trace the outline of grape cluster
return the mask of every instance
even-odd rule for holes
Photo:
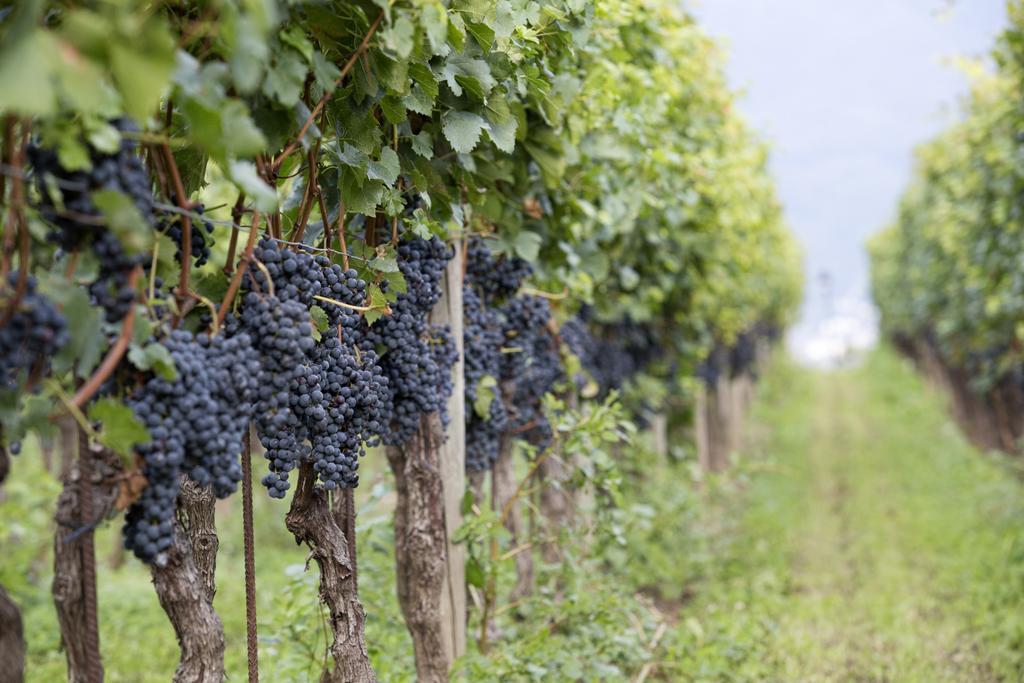
[[[653,327],[639,323],[627,316],[618,321],[610,323],[600,323],[590,320],[591,312],[585,308],[579,315],[563,323],[560,332],[560,337],[570,351],[579,358],[583,369],[592,377],[599,387],[601,397],[614,390],[620,390],[634,377],[648,368],[663,355],[661,344]]]
[[[702,380],[708,388],[712,388],[716,386],[723,375],[729,371],[729,353],[726,347],[719,345],[714,348],[705,359],[700,362],[697,367],[695,373],[698,379]]]
[[[143,472],[149,484],[141,496],[128,510],[123,530],[125,546],[144,562],[154,562],[173,542],[175,506],[182,473],[202,486],[211,486],[216,497],[223,498],[234,492],[242,476],[238,457],[252,413],[252,402],[257,390],[257,367],[248,334],[209,337],[178,330],[162,341],[174,362],[179,377],[171,380],[153,374],[125,401],[149,431],[150,441],[135,448],[143,461]]]
[[[549,329],[551,314],[548,301],[540,296],[517,294],[524,280],[532,271],[528,263],[516,257],[495,257],[481,239],[473,239],[467,250],[467,276],[464,291],[464,343],[466,350],[466,399],[469,406],[475,405],[481,379],[489,375],[497,381],[496,394],[485,416],[468,409],[466,429],[467,470],[479,470],[491,467],[498,456],[502,436],[512,434],[540,447],[546,446],[551,440],[551,428],[542,410],[542,399],[563,376],[559,347]]]
[[[89,170],[68,170],[61,165],[55,150],[35,145],[29,147],[28,153],[39,193],[39,212],[54,228],[48,237],[66,251],[90,247],[99,261],[99,273],[89,290],[96,303],[104,309],[108,321],[115,322],[126,316],[135,295],[129,284],[129,272],[144,256],[128,254],[115,235],[107,230],[100,211],[94,204],[93,193],[103,190],[113,190],[128,196],[148,225],[153,225],[153,200],[150,179],[132,141],[123,137],[119,148],[113,155],[91,148]],[[112,124],[122,132],[137,132],[137,127],[129,119],[116,119]]]
[[[502,377],[504,385],[511,387],[510,414],[510,427],[518,437],[540,448],[546,447],[551,441],[552,429],[542,409],[542,399],[563,377],[562,361],[557,342],[548,328],[551,318],[549,302],[542,297],[531,295],[520,295],[503,305],[505,346],[514,350],[503,355]]]
[[[470,240],[467,249],[466,278],[479,290],[484,300],[491,305],[501,302],[515,295],[525,279],[534,273],[528,261],[518,257],[507,257],[495,259],[482,237],[475,237]]]
[[[201,227],[193,218],[191,222],[190,241],[190,252],[196,267],[200,267],[207,263],[210,255],[213,243],[212,236],[214,228],[213,224],[207,220],[202,220]],[[157,230],[166,234],[178,247],[175,257],[180,264],[183,257],[182,250],[183,241],[182,216],[171,212],[162,212],[157,223]],[[203,204],[197,204],[190,209],[192,213],[202,215],[205,208]]]
[[[482,299],[472,287],[464,285],[463,292],[466,422],[466,468],[470,471],[478,471],[490,468],[499,451],[501,436],[508,427],[508,417],[497,382],[501,376],[503,335],[501,318],[495,310],[485,305]],[[478,399],[480,382],[487,376],[495,382],[486,415],[479,415],[475,407]]]
[[[15,389],[21,377],[45,372],[50,360],[70,339],[65,318],[52,302],[36,290],[36,280],[30,276],[27,280],[26,289],[10,319],[0,329],[0,389]],[[0,311],[6,310],[10,298],[14,295],[18,275],[17,271],[9,273],[8,287],[0,292]]]
[[[451,369],[457,357],[449,329],[428,324],[428,315],[441,297],[441,277],[454,252],[435,235],[430,240],[416,239],[403,242],[398,248],[398,261],[400,270],[405,279],[407,291],[398,295],[391,315],[380,318],[371,326],[361,345],[364,350],[381,349],[381,365],[388,380],[388,399],[383,442],[390,445],[407,444],[419,428],[421,416],[440,411],[443,420],[447,420],[446,405],[452,390]]]
[[[275,241],[264,239],[254,251],[254,257],[263,267],[251,269],[252,279],[247,285],[239,318],[230,324],[250,333],[259,356],[259,390],[255,409],[256,428],[271,470],[262,480],[272,498],[283,498],[289,486],[288,475],[303,459],[310,459],[326,489],[355,487],[358,482],[358,461],[365,451],[365,444],[378,440],[386,422],[387,382],[374,348],[366,348],[367,326],[358,311],[314,298],[318,296],[353,306],[361,306],[366,300],[366,285],[353,269],[346,271],[323,256],[281,249]],[[315,339],[310,310],[315,305],[323,308],[328,322],[319,341]]]
[[[756,329],[751,329],[740,334],[734,344],[729,350],[729,361],[731,377],[735,378],[748,373],[756,379],[757,373],[757,366],[756,368],[758,335]]]

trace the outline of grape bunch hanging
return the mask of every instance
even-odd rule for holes
[[[503,438],[520,438],[542,448],[551,443],[551,427],[542,410],[542,399],[563,376],[560,353],[556,339],[550,332],[551,313],[548,301],[540,296],[519,293],[524,280],[533,272],[528,263],[517,257],[495,256],[481,238],[470,240],[467,252],[466,279],[464,285],[464,344],[466,351],[466,465],[469,472],[489,469],[498,457]]]

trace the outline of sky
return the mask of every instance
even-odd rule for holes
[[[956,56],[985,57],[1005,23],[1005,0],[691,0],[690,6],[708,32],[721,39],[728,53],[727,71],[731,84],[742,92],[739,110],[772,146],[772,168],[789,224],[804,246],[807,281],[804,311],[790,341],[799,355],[814,355],[837,345],[836,329],[862,344],[874,340],[873,310],[870,306],[866,239],[893,219],[900,194],[911,176],[914,147],[930,138],[956,117],[959,99],[968,91],[967,79],[953,63]],[[829,286],[822,285],[821,273],[828,273]]]

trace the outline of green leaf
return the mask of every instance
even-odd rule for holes
[[[247,157],[255,155],[266,147],[267,143],[262,133],[251,118],[249,111],[245,104],[239,100],[227,100],[220,111],[222,135],[221,142],[224,150],[228,156],[239,157]]]
[[[408,74],[430,99],[430,101],[434,101],[437,97],[439,93],[439,83],[428,65],[421,63],[411,63],[408,68]]]
[[[242,15],[233,23],[232,32],[233,43],[229,62],[235,86],[240,93],[249,94],[255,91],[259,87],[269,55],[269,48],[264,37],[257,29],[251,15]]]
[[[367,167],[366,174],[369,179],[374,180],[379,180],[389,185],[393,185],[397,180],[401,169],[399,159],[397,153],[389,147],[383,147],[378,161],[370,161]]]
[[[116,190],[99,190],[92,194],[93,202],[103,215],[108,228],[114,233],[120,242],[124,246],[132,253],[138,253],[147,251],[152,247],[153,231],[129,196]]]
[[[341,173],[340,184],[341,197],[345,204],[347,211],[351,213],[361,213],[372,218],[376,213],[376,207],[380,202],[384,189],[384,184],[376,180],[367,180],[364,174],[356,174],[349,168],[343,168]]]
[[[497,399],[497,390],[498,384],[496,379],[490,375],[484,375],[478,381],[476,388],[476,397],[473,404],[474,411],[479,418],[489,421],[492,402]]]
[[[467,557],[465,569],[465,577],[467,584],[482,590],[485,587],[486,577],[485,571],[479,562],[473,555]]]
[[[60,373],[73,369],[78,377],[87,377],[99,362],[105,338],[101,333],[102,325],[102,315],[100,310],[90,304],[89,297],[85,289],[78,287],[62,287],[48,292],[61,307],[66,318],[70,338],[68,344],[63,348],[54,360],[54,372]]]
[[[378,284],[374,283],[369,286],[369,304],[373,309],[363,313],[367,323],[371,325],[384,315],[384,309],[388,304],[387,296],[383,293]]]
[[[350,167],[364,173],[368,167],[370,162],[368,155],[359,149],[346,142],[339,146],[337,142],[328,145],[326,149],[330,157],[334,159],[337,163]]]
[[[49,115],[55,110],[57,93],[53,83],[54,55],[58,54],[58,46],[51,35],[40,30],[35,30],[17,39],[11,40],[0,53],[0,111],[17,112],[27,115]]]
[[[130,408],[114,398],[101,398],[91,405],[88,410],[88,417],[92,421],[101,423],[100,441],[106,446],[118,454],[126,457],[131,456],[135,447],[150,442],[151,438],[149,433]]]
[[[434,105],[434,99],[428,96],[420,86],[416,85],[410,91],[402,100],[402,104],[407,110],[411,110],[424,116],[431,116]]]
[[[411,137],[412,148],[415,153],[426,159],[433,159],[433,139],[429,132],[424,130],[416,135]]]
[[[319,52],[315,52],[313,56],[312,71],[317,84],[326,91],[332,91],[335,89],[337,80],[340,74],[340,69]]]
[[[315,305],[310,308],[310,316],[314,324],[314,337],[317,337],[318,333],[322,333],[327,331],[329,322],[327,314],[325,310],[319,306]]]
[[[445,136],[455,151],[459,153],[469,153],[475,148],[480,139],[482,131],[487,124],[483,117],[471,112],[459,111],[448,111],[444,116],[442,122],[442,129]]]
[[[376,271],[386,273],[391,273],[400,272],[396,256],[393,253],[388,255],[380,255],[369,261],[368,267]]]
[[[292,25],[285,30],[281,31],[279,35],[281,42],[294,48],[308,63],[312,63],[314,51],[313,44],[306,35],[304,30],[298,25]]]
[[[170,84],[170,78],[175,66],[175,44],[161,21],[155,20],[147,22],[140,35],[129,41],[113,40],[108,47],[110,51],[110,67],[125,104],[126,111],[140,121],[148,119],[156,109],[161,96]]]
[[[263,93],[284,106],[289,108],[298,102],[304,86],[307,68],[300,55],[293,50],[283,50],[277,54],[277,61],[268,71],[263,86]]]
[[[495,86],[496,82],[486,61],[467,57],[460,54],[452,54],[448,58],[442,71],[442,77],[455,95],[459,96],[463,95],[463,87],[469,89],[476,98],[482,100]]]
[[[494,30],[484,23],[470,22],[466,22],[466,32],[471,35],[484,52],[490,52],[492,46],[494,42],[495,34]]]
[[[228,175],[235,184],[246,193],[259,211],[268,212],[276,211],[278,204],[278,199],[275,190],[266,184],[260,176],[254,164],[246,161],[230,161],[228,165]]]
[[[408,59],[414,47],[414,26],[412,22],[407,16],[403,15],[398,18],[391,26],[379,33],[383,47],[400,59]]]
[[[438,3],[434,3],[423,7],[420,17],[420,22],[425,31],[434,55],[445,55],[448,50],[448,14],[443,6]]]
[[[154,342],[143,346],[133,344],[128,353],[128,359],[137,368],[144,371],[152,370],[161,378],[168,381],[176,381],[179,375],[167,346]]]
[[[517,255],[527,261],[534,262],[538,259],[540,249],[543,243],[542,237],[534,232],[524,231],[516,235],[514,243],[514,248]]]
[[[408,290],[408,285],[402,273],[397,269],[393,272],[387,272],[383,273],[382,280],[388,282],[388,290],[386,293],[387,300],[392,303],[396,301],[399,294],[405,294]]]
[[[393,95],[388,95],[381,100],[380,105],[386,119],[391,125],[396,125],[402,122],[406,119],[406,107],[404,103],[404,99]]]
[[[502,151],[510,154],[515,150],[516,136],[518,122],[516,118],[510,117],[504,124],[498,124],[490,121],[487,128],[489,137],[497,148]]]

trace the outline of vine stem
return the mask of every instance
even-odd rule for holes
[[[4,132],[2,154],[0,154],[0,160],[6,168],[14,166],[15,154],[15,127],[17,119],[12,113],[4,117]],[[3,236],[2,264],[0,262],[0,280],[5,281],[10,268],[10,253],[13,248],[13,237],[9,225]],[[8,174],[4,173],[0,178],[0,203],[4,200],[6,193],[6,179]],[[15,173],[11,174],[13,179],[15,175],[20,175],[20,168],[15,168]]]
[[[164,142],[161,147],[164,162],[170,174],[179,208],[185,210],[180,219],[182,223],[181,268],[178,289],[179,302],[190,296],[191,245],[192,240],[191,227],[191,218],[187,212],[192,208],[186,194],[179,170],[175,161],[169,145]]]
[[[96,393],[113,372],[124,355],[130,343],[134,329],[135,317],[135,301],[124,318],[119,336],[108,352],[101,364],[94,373],[78,390],[72,400],[72,404],[77,408],[81,409]],[[129,276],[129,286],[134,292],[142,272],[142,265],[136,265]]]
[[[253,519],[251,444],[251,425],[248,425],[244,436],[242,457],[243,477],[242,481],[243,491],[243,525],[246,622],[248,667],[248,683],[258,683],[259,678],[258,661],[257,615],[256,610]]]
[[[223,301],[216,317],[216,321],[218,328],[222,325],[237,293],[251,257],[259,230],[260,212],[253,210],[253,222],[248,237],[245,250],[233,275]]]
[[[240,192],[231,213],[233,225],[228,248],[228,252],[225,264],[224,271],[226,275],[230,276],[233,271],[237,244],[239,232],[239,226],[244,208],[244,204],[245,196],[244,192]]]
[[[569,293],[568,287],[565,287],[561,293],[552,293],[528,287],[522,287],[520,290],[521,293],[540,297],[551,300],[562,300],[568,297]]]
[[[14,314],[27,289],[29,266],[30,237],[23,214],[24,182],[20,173],[24,160],[24,151],[28,137],[28,128],[26,124],[20,143],[12,153],[12,164],[18,173],[12,176],[11,199],[8,213],[9,219],[5,233],[4,259],[0,282],[0,288],[6,288],[10,265],[9,256],[10,250],[9,246],[11,231],[17,228],[20,261],[17,281],[14,294],[0,317],[0,327],[6,325]]]
[[[289,239],[292,242],[301,243],[307,224],[313,209],[314,201],[318,191],[318,173],[317,160],[321,142],[319,137],[314,147],[308,151],[308,158],[307,182],[296,224]]]
[[[362,54],[368,47],[369,43],[379,26],[384,16],[384,11],[382,10],[370,27],[360,44],[343,67],[334,83],[334,87],[323,94],[301,127],[298,134],[273,161],[270,170],[276,173],[285,159],[297,148],[313,123],[326,104],[335,90],[340,86],[344,79]]]
[[[340,201],[339,206],[339,213],[337,221],[336,230],[338,236],[340,249],[342,253],[343,267],[346,271],[349,270],[349,263],[345,232],[345,225],[346,209],[344,201]],[[330,244],[327,248],[330,249]]]
[[[338,300],[318,295],[313,295],[314,299],[352,310],[362,312],[367,312],[375,309],[377,307],[371,306],[359,306],[345,303]]]

